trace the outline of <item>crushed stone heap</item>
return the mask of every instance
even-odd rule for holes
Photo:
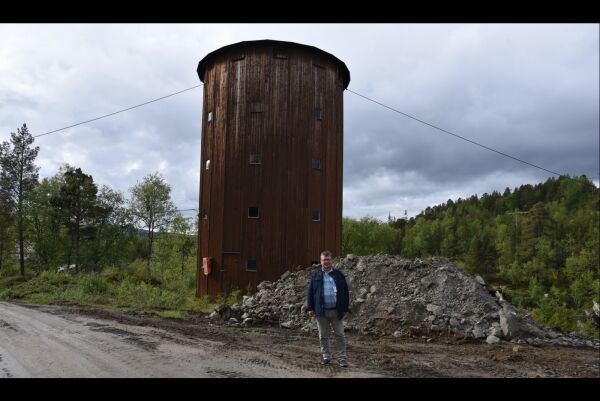
[[[334,266],[345,275],[349,288],[351,313],[344,318],[345,330],[370,335],[404,337],[435,337],[452,336],[496,343],[501,341],[524,342],[537,345],[546,344],[600,347],[600,343],[575,333],[566,334],[556,330],[543,328],[533,320],[527,311],[516,308],[504,299],[500,293],[489,289],[481,277],[474,277],[456,266],[446,258],[435,258],[410,260],[394,255],[377,254],[365,256],[349,255],[345,258],[334,260]],[[264,281],[258,285],[258,292],[251,296],[245,296],[242,303],[234,305],[230,308],[222,307],[210,316],[214,319],[224,319],[230,324],[247,326],[263,323],[274,323],[286,328],[316,331],[316,325],[306,312],[306,294],[310,276],[317,266],[293,272],[285,272],[277,282]]]

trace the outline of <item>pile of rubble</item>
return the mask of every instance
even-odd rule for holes
[[[349,288],[351,313],[344,318],[345,329],[369,335],[430,338],[448,336],[477,339],[491,343],[503,341],[524,342],[539,345],[546,343],[563,345],[600,347],[600,343],[574,333],[568,334],[544,328],[537,324],[526,311],[517,309],[504,299],[500,293],[489,289],[481,276],[473,277],[444,258],[437,258],[408,260],[397,256],[378,254],[359,257],[350,254],[346,258],[334,260],[334,266],[345,275]],[[274,323],[286,328],[308,331],[316,330],[316,325],[306,312],[306,296],[309,279],[316,266],[295,272],[285,272],[277,282],[264,281],[258,285],[258,292],[251,296],[244,297],[243,303],[221,308],[212,314],[210,318],[226,320],[229,324],[246,326],[264,323]]]

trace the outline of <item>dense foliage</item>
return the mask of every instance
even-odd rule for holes
[[[578,331],[598,337],[598,333],[589,315],[594,300],[599,303],[600,190],[585,176],[575,177],[561,176],[536,185],[523,185],[513,190],[506,188],[503,193],[496,192],[448,202],[434,207],[429,207],[412,219],[395,219],[390,217],[387,223],[369,217],[358,220],[343,218],[343,254],[352,253],[363,255],[377,252],[399,254],[409,258],[432,256],[444,256],[452,259],[469,272],[480,275],[495,287],[501,289],[509,300],[518,306],[532,310],[532,316],[545,325],[568,331]]]

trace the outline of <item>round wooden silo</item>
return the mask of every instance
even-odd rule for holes
[[[197,295],[214,298],[217,294],[235,289],[254,289],[263,280],[276,280],[286,271],[318,261],[322,250],[331,250],[337,257],[341,252],[343,146],[343,92],[350,82],[349,70],[343,62],[332,55],[315,47],[290,42],[260,40],[241,42],[223,47],[208,54],[199,63],[197,71],[204,86],[202,121],[197,287]]]

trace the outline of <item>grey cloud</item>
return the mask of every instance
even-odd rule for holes
[[[314,45],[339,57],[349,66],[352,79],[349,88],[436,125],[548,169],[571,174],[586,174],[598,181],[599,82],[598,25],[587,24],[482,25],[440,24],[269,24],[205,25],[189,24],[95,25],[74,24],[66,25],[1,25],[0,66],[0,142],[25,121],[34,135],[146,101],[199,83],[195,70],[199,60],[215,48],[238,41],[270,38]],[[398,217],[406,209],[410,215],[451,198],[463,197],[545,180],[551,175],[454,138],[346,92],[344,123],[344,215],[359,217],[367,214],[384,219],[390,211]],[[151,171],[161,171],[173,188],[173,197],[180,208],[197,207],[198,191],[202,91],[201,87],[165,100],[35,140],[41,149],[38,161],[42,177],[55,174],[60,163],[76,164],[95,177],[96,182],[124,191]]]

